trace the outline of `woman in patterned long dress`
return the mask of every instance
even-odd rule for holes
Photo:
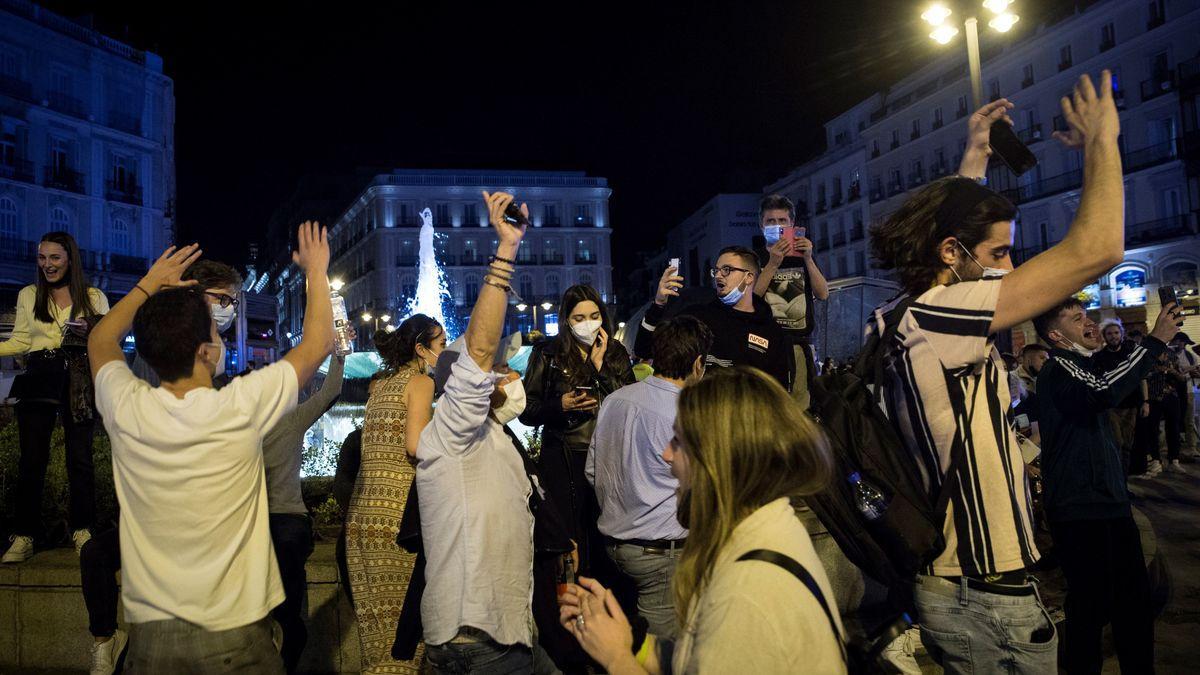
[[[434,383],[425,371],[436,367],[437,359],[446,346],[445,332],[436,320],[424,315],[413,315],[394,332],[377,334],[376,344],[388,375],[377,381],[367,402],[362,438],[361,465],[348,508],[346,526],[346,559],[357,618],[363,673],[419,673],[424,651],[420,645],[412,661],[396,661],[391,656],[391,648],[416,557],[397,547],[396,538],[407,497],[416,472],[412,462],[421,431],[431,418]]]

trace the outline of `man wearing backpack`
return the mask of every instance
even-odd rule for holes
[[[1101,641],[1104,625],[1110,623],[1122,673],[1153,672],[1153,613],[1139,530],[1131,514],[1117,430],[1109,423],[1108,412],[1119,407],[1127,396],[1137,391],[1175,331],[1179,310],[1172,304],[1162,309],[1152,333],[1115,365],[1107,366],[1096,354],[1104,344],[1099,330],[1077,298],[1071,297],[1033,320],[1038,336],[1053,347],[1052,356],[1038,377],[1040,415],[1043,444],[1042,466],[1045,483],[1044,507],[1067,583],[1065,668],[1072,673],[1098,673],[1103,663]]]
[[[1060,102],[1070,130],[1054,133],[1066,146],[1083,149],[1083,188],[1075,220],[1063,241],[1014,270],[1010,258],[1016,209],[1006,198],[981,185],[990,152],[989,133],[992,123],[1004,118],[1011,104],[1002,98],[983,107],[968,120],[969,137],[959,176],[941,179],[920,190],[883,224],[871,230],[871,247],[880,267],[894,270],[908,295],[891,341],[882,389],[890,417],[907,445],[932,497],[948,495],[942,534],[946,543],[917,577],[913,592],[924,645],[947,672],[1055,672],[1057,659],[1057,634],[1026,571],[1038,558],[1021,455],[1005,414],[1010,400],[1003,364],[993,344],[994,335],[1041,314],[1121,261],[1124,254],[1124,201],[1121,162],[1118,146],[1119,120],[1112,96],[1112,76],[1105,70],[1098,92],[1086,74],[1076,83],[1073,96]]]

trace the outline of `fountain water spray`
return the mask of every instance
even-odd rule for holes
[[[402,313],[403,319],[418,313],[427,315],[435,319],[446,329],[448,341],[454,339],[459,333],[457,322],[444,311],[444,304],[450,297],[444,273],[436,260],[435,243],[436,235],[431,210],[427,208],[420,212],[422,223],[419,238],[418,278],[415,296],[407,300]]]

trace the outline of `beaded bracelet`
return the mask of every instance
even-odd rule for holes
[[[502,257],[498,255],[492,254],[489,259],[489,263],[496,262],[496,261],[508,263],[515,266],[516,262],[515,260]]]
[[[486,285],[489,285],[501,290],[507,294],[511,292],[511,286],[501,283],[497,281],[493,281],[490,276],[485,276],[483,280]]]

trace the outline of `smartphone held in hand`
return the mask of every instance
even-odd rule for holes
[[[1020,139],[1014,131],[1011,124],[1002,119],[994,122],[990,128],[989,143],[995,155],[1003,161],[1015,175],[1020,176],[1037,166],[1037,159],[1024,143]]]

